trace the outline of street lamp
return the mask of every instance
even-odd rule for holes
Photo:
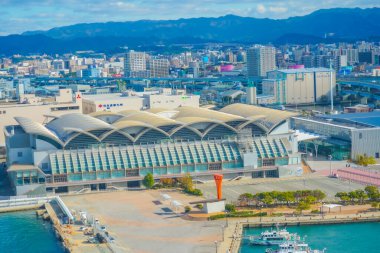
[[[330,178],[332,175],[332,155],[330,155],[332,154],[328,155],[328,158],[330,162]]]

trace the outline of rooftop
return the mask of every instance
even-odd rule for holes
[[[300,73],[304,73],[321,72],[330,72],[330,69],[326,68],[303,68],[299,69],[281,69],[275,70],[273,71],[277,71],[289,74]]]
[[[370,127],[380,127],[380,110],[374,110],[373,112],[363,113],[349,113],[333,115],[328,115],[320,116],[327,119],[333,119],[334,121],[351,123],[355,125],[360,124],[366,125]]]

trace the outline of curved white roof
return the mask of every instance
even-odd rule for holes
[[[70,114],[66,114],[59,117],[53,120],[46,125],[47,128],[54,132],[61,137],[65,135],[73,129],[79,129],[82,131],[87,131],[105,129],[114,129],[111,125],[103,121],[85,114],[75,113]]]
[[[63,142],[58,138],[58,136],[41,124],[32,120],[28,118],[22,117],[15,117],[15,119],[27,134],[33,134],[43,136],[51,139],[55,141],[63,146]]]

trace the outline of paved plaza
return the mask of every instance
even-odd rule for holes
[[[199,221],[189,221],[184,219],[179,215],[170,211],[176,209],[167,201],[163,200],[161,196],[162,191],[124,191],[122,192],[115,192],[70,196],[63,197],[63,200],[70,209],[85,211],[99,219],[100,223],[105,225],[111,236],[116,239],[113,246],[117,252],[149,253],[153,252],[158,253],[207,253],[215,251],[215,241],[222,241],[222,233],[224,221],[215,221],[211,222]],[[188,202],[201,199],[172,191],[167,191],[173,200],[177,200],[185,206]],[[177,212],[182,212],[184,208],[180,208]]]

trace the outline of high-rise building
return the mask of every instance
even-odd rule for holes
[[[307,104],[319,102],[326,102],[330,101],[331,95],[335,96],[336,92],[336,75],[334,70],[332,71],[327,68],[303,68],[299,69],[283,69],[272,71],[268,73],[268,79],[263,79],[263,95],[273,95],[277,104]],[[331,79],[332,74],[332,83],[330,83]]]
[[[170,65],[168,60],[166,59],[150,59],[149,63],[150,75],[150,76],[155,78],[168,77],[169,75],[169,67]]]
[[[131,77],[144,76],[143,72],[144,73],[146,73],[147,69],[146,63],[147,59],[147,54],[144,52],[138,52],[131,50],[126,54],[124,62],[124,66],[125,76],[127,77]]]
[[[275,57],[276,51],[274,47],[266,46],[256,46],[247,50],[247,63],[248,77],[265,77],[267,73],[267,72],[272,71],[276,69],[276,64]]]
[[[347,55],[347,63],[350,65],[354,65],[354,64],[359,62],[359,60],[358,49],[346,48],[348,49],[342,49],[341,55]]]

